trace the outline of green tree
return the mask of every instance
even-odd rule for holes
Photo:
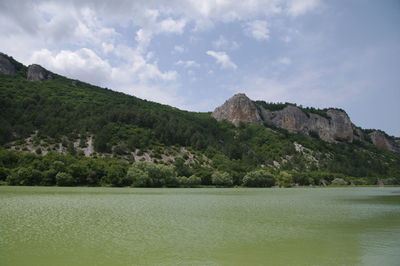
[[[233,185],[233,178],[230,174],[226,172],[217,171],[212,174],[212,184],[219,186],[226,186],[228,187]]]
[[[11,185],[23,185],[27,186],[38,185],[41,183],[42,179],[42,173],[39,171],[30,167],[26,168],[27,167],[22,167],[15,169],[12,174],[7,177],[7,182]]]
[[[131,180],[127,178],[126,173],[126,168],[123,166],[119,164],[112,164],[106,168],[106,174],[104,177],[105,182],[113,186],[127,186],[131,185]]]
[[[285,171],[282,171],[277,175],[276,180],[276,184],[280,186],[281,187],[287,187],[291,184],[293,183],[293,176],[289,173]]]
[[[59,186],[74,186],[76,183],[74,178],[68,173],[62,172],[58,172],[56,176],[56,184]]]
[[[128,170],[127,175],[127,179],[131,181],[131,185],[135,187],[151,187],[153,183],[150,177],[149,176],[148,172],[138,167],[137,165],[132,165]]]
[[[344,179],[340,178],[336,178],[332,180],[331,184],[335,186],[340,186],[347,185],[347,183]]]
[[[275,185],[275,176],[268,171],[263,169],[259,169],[261,170],[257,170],[247,173],[246,175],[243,179],[243,186],[252,187],[271,187]]]
[[[176,173],[173,167],[165,165],[146,162],[134,162],[128,171],[127,178],[132,181],[133,186],[159,187],[168,186],[177,186],[178,182],[176,177]]]
[[[192,187],[195,186],[197,186],[201,185],[201,181],[202,181],[200,177],[195,175],[191,175],[188,179],[188,185]]]
[[[201,178],[195,175],[193,175],[189,177],[181,176],[177,177],[177,182],[180,186],[185,187],[195,187],[201,185]]]

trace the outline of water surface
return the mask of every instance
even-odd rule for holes
[[[400,188],[306,188],[284,189],[247,189],[243,188],[221,189],[212,188],[200,189],[143,189],[121,188],[67,188],[45,187],[0,187],[0,265],[400,265]]]

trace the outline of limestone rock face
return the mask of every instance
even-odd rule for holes
[[[353,130],[351,121],[345,112],[334,109],[327,110],[327,115],[331,118],[328,119],[319,115],[311,113],[306,113],[296,106],[290,106],[290,105],[279,111],[269,111],[260,106],[261,115],[264,121],[272,124],[277,127],[285,129],[293,133],[300,133],[304,135],[310,135],[312,132],[319,135],[319,137],[323,140],[331,142],[338,141],[343,141],[352,142],[353,138]]]
[[[35,64],[28,66],[27,79],[30,80],[35,81],[46,80],[50,80],[52,79],[52,75],[45,69],[39,65]]]
[[[290,105],[281,110],[273,111],[268,110],[252,101],[244,94],[236,94],[225,102],[223,105],[215,109],[212,116],[218,120],[227,120],[237,125],[241,122],[245,123],[262,124],[265,122],[293,133],[300,133],[304,135],[309,135],[312,133],[318,134],[321,139],[329,142],[342,141],[353,142],[353,126],[347,114],[343,111],[335,109],[329,109],[327,112],[328,119],[317,114],[311,113],[307,113],[298,107]]]
[[[11,74],[15,74],[17,72],[15,67],[9,60],[9,59],[4,56],[3,57],[0,53],[0,73],[2,74],[6,74],[10,75]]]
[[[318,135],[320,139],[330,142],[347,142],[351,143],[356,140],[366,142],[366,134],[362,129],[357,127],[353,124],[345,111],[337,109],[328,109],[325,116],[309,112],[293,105],[289,105],[281,110],[273,111],[267,109],[251,100],[244,94],[236,94],[219,107],[214,110],[212,116],[218,120],[227,120],[238,126],[241,122],[261,125],[265,123],[287,130],[293,133],[298,133],[311,136]],[[395,152],[400,152],[400,140],[393,140],[387,137],[386,133],[379,131],[375,131],[369,134],[373,145]]]
[[[308,117],[302,110],[297,107],[293,106],[286,106],[283,110],[275,111],[271,111],[267,110],[260,106],[262,116],[266,122],[271,123],[277,127],[285,129],[289,131],[289,132],[304,133],[308,131],[307,126]]]
[[[330,109],[327,111],[327,115],[331,118],[330,123],[330,129],[332,136],[334,140],[350,142],[354,141],[353,140],[353,130],[351,121],[346,112],[339,110],[334,109]]]
[[[360,128],[355,126],[354,124],[353,126],[353,140],[365,142],[365,137],[364,133]]]
[[[378,147],[381,148],[395,152],[400,152],[400,146],[396,143],[390,140],[383,132],[379,131],[376,130],[368,134],[373,144]]]
[[[262,119],[260,115],[257,107],[255,103],[248,98],[245,94],[236,94],[225,102],[222,106],[216,108],[212,114],[213,117],[219,121],[223,120],[227,120],[231,122],[237,126],[241,122],[245,123],[258,124],[262,124]]]
[[[308,134],[311,134],[311,132],[318,134],[318,135],[322,140],[330,142],[336,141],[335,140],[333,136],[333,132],[332,127],[330,122],[331,121],[326,118],[316,114],[310,113],[309,116],[308,123],[307,121]]]

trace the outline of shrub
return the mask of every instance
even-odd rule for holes
[[[39,171],[35,169],[29,167],[29,168],[22,167],[14,170],[12,174],[7,177],[7,182],[11,185],[24,185],[28,186],[35,185],[41,184],[40,183],[42,179],[42,172]]]
[[[399,185],[399,183],[397,179],[395,178],[385,178],[387,179],[383,179],[382,181],[384,185]]]
[[[152,181],[149,176],[147,171],[142,170],[137,167],[130,167],[127,173],[127,179],[131,181],[131,185],[135,187],[151,187],[152,185]]]
[[[188,180],[188,185],[191,186],[196,186],[200,185],[202,180],[201,179],[201,178],[195,175],[193,175],[189,177]]]
[[[56,176],[56,184],[59,186],[72,186],[76,184],[75,180],[70,174],[63,172],[58,172]]]
[[[132,186],[139,187],[154,187],[173,186],[177,186],[178,182],[176,176],[176,172],[172,166],[167,166],[162,164],[158,164],[146,162],[135,162],[129,169],[127,174],[127,178],[132,182]]]
[[[180,186],[187,187],[192,187],[199,186],[201,183],[201,178],[195,175],[193,175],[189,177],[181,176],[177,177],[177,182]]]
[[[230,173],[217,171],[212,174],[212,184],[219,186],[232,186],[233,184],[233,177],[229,174]]]
[[[10,174],[10,170],[6,168],[2,167],[0,167],[0,180],[4,181]]]
[[[347,183],[344,179],[340,178],[334,178],[336,179],[332,180],[331,184],[335,186],[340,186],[347,185]]]
[[[285,171],[282,171],[277,175],[276,180],[276,184],[280,186],[281,187],[287,187],[291,184],[293,183],[293,176],[289,173]]]
[[[112,164],[104,170],[106,175],[103,178],[103,182],[109,184],[113,186],[128,186],[132,184],[132,180],[127,176],[127,172],[125,167],[119,164]]]
[[[257,170],[247,173],[245,177],[243,179],[243,186],[252,187],[270,187],[275,185],[275,177],[270,172],[260,169],[262,170]]]

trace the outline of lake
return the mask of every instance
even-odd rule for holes
[[[0,265],[400,265],[400,188],[300,188],[278,189],[223,188],[171,189],[99,188],[22,187],[0,187]]]

